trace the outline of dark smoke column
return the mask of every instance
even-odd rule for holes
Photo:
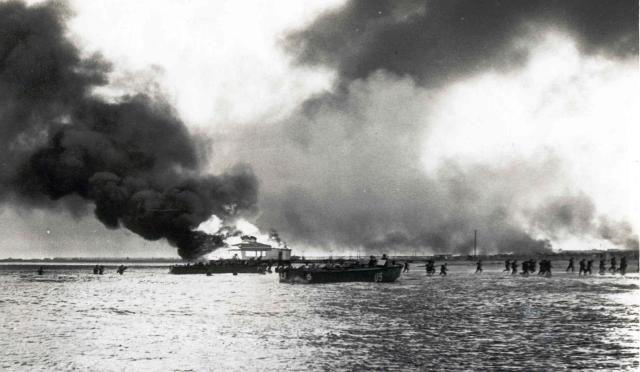
[[[201,147],[169,105],[160,98],[142,94],[106,101],[92,94],[92,89],[108,82],[109,65],[99,55],[84,59],[75,45],[65,38],[65,22],[69,12],[58,4],[48,3],[28,7],[22,2],[0,3],[0,157],[0,202],[17,204],[21,208],[48,208],[61,204],[79,214],[87,204],[94,205],[96,217],[108,228],[124,227],[149,240],[165,239],[177,248],[182,258],[196,258],[224,244],[224,237],[193,230],[213,214],[226,221],[239,215],[256,212],[258,181],[249,166],[239,165],[218,176],[204,175],[201,169],[204,156]],[[69,201],[78,197],[86,203],[80,204]]]

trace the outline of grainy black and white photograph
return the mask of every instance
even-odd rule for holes
[[[640,290],[638,231],[640,227],[640,89],[638,0],[0,0],[0,371],[635,371],[640,369]]]

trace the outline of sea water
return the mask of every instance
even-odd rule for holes
[[[41,277],[19,265],[0,268],[0,370],[174,371],[241,370],[473,370],[638,369],[639,333],[638,274],[581,277],[557,271],[551,278],[502,274],[500,264],[485,265],[485,273],[474,275],[474,264],[451,265],[448,277],[426,277],[423,266],[415,265],[395,283],[353,283],[302,285],[279,284],[277,275],[169,275],[167,267],[132,267],[121,277],[111,269],[104,275],[93,275],[90,268],[58,268],[48,265]]]

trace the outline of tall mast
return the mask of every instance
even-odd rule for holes
[[[477,257],[476,253],[477,243],[477,230],[474,230],[474,259],[478,258]]]

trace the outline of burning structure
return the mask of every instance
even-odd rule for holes
[[[66,37],[65,23],[69,12],[59,3],[47,3],[30,6],[20,2],[0,3],[0,158],[0,201],[24,208],[53,208],[61,205],[75,214],[81,214],[92,204],[97,219],[110,229],[123,227],[149,240],[166,239],[183,258],[196,258],[224,244],[224,235],[210,235],[195,228],[214,214],[225,221],[256,210],[258,182],[249,166],[238,165],[219,175],[204,174],[202,168],[205,158],[204,143],[194,137],[161,96],[148,93],[122,96],[108,100],[94,93],[96,87],[107,85],[110,66],[99,54],[87,57]]]
[[[240,252],[242,259],[249,259],[253,253],[253,257],[259,257],[266,260],[289,260],[291,257],[291,249],[287,248],[286,245],[283,247],[273,247],[270,245],[258,242],[256,238],[252,236],[243,236],[242,242],[233,245],[236,249],[231,249],[230,251]]]

